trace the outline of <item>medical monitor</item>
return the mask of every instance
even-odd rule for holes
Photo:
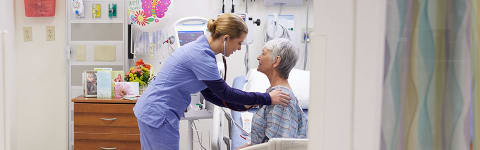
[[[186,44],[196,40],[199,37],[205,33],[202,31],[179,31],[177,32],[178,36],[178,41],[180,46],[182,46]]]

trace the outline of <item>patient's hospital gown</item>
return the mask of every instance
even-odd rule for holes
[[[290,102],[288,106],[276,105],[262,105],[254,115],[252,120],[251,141],[252,145],[266,142],[272,138],[306,138],[307,128],[307,117],[299,106],[298,101],[291,90],[285,87],[281,86],[277,86],[267,89],[268,93],[269,92],[275,89],[280,89],[286,93],[290,94],[291,98]]]

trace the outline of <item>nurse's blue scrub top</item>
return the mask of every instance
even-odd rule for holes
[[[201,80],[217,80],[221,79],[218,70],[215,55],[213,51],[210,47],[207,39],[205,36],[201,36],[196,40],[176,49],[174,53],[169,57],[153,81],[151,82],[146,90],[138,100],[134,108],[135,116],[141,121],[153,127],[158,128],[166,119],[173,127],[178,128],[178,122],[184,114],[184,112],[191,101],[190,94],[198,92],[208,87]]]

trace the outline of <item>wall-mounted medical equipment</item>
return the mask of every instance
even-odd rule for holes
[[[167,15],[169,7],[173,4],[171,0],[129,0],[128,4],[129,16],[130,22],[144,31],[152,31],[157,30],[161,27],[162,23],[161,20]]]
[[[265,37],[265,41],[267,41],[278,38],[284,38],[289,39],[293,41],[295,40],[293,36],[294,34],[295,29],[294,24],[295,24],[293,15],[280,15],[274,14],[272,15],[268,15],[267,18],[267,22],[265,28],[266,28]]]
[[[25,8],[25,15],[28,17],[48,17],[55,16],[55,7],[56,1],[54,0],[24,0]]]
[[[72,0],[72,10],[76,17],[84,17],[84,5],[83,0]]]
[[[183,18],[178,20],[175,24],[175,39],[177,46],[182,46],[186,44],[195,40],[202,35],[204,35],[206,32],[208,21],[207,19],[200,17],[186,17],[188,18]]]
[[[249,17],[247,13],[235,13],[240,17],[241,17],[244,22],[246,23],[249,30],[249,33],[248,33],[246,38],[242,44],[244,45],[248,45],[253,43],[253,40],[255,36],[255,32],[253,32],[256,27],[260,26],[261,21],[259,20],[261,19],[252,19],[254,18],[250,16]]]
[[[304,4],[304,0],[264,0],[264,5],[267,6],[281,5],[288,6],[300,6]]]

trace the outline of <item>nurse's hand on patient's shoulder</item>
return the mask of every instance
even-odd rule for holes
[[[271,101],[272,105],[279,104],[285,106],[286,106],[290,103],[289,102],[291,99],[289,95],[289,94],[282,92],[284,91],[278,90],[274,90],[269,93],[269,94],[271,98]]]

